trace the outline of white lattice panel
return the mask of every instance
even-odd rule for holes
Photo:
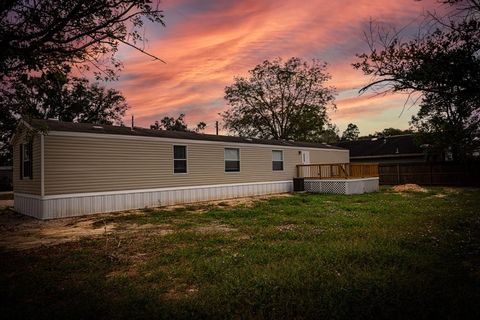
[[[346,192],[346,184],[344,181],[338,180],[340,181],[330,180],[326,180],[321,182],[321,188],[323,193],[341,194],[345,194]]]
[[[346,194],[346,183],[342,180],[306,180],[305,183],[305,189],[307,192],[318,193],[325,193],[342,194]]]
[[[325,180],[305,180],[305,191],[315,193],[345,194],[360,194],[368,192],[375,192],[379,190],[379,185],[378,178],[366,178],[364,179],[347,179]]]
[[[321,188],[321,184],[316,181],[312,181],[306,180],[304,185],[305,187],[305,191],[315,193],[320,193],[322,192]]]

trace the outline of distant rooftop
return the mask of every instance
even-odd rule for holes
[[[342,150],[342,147],[334,146],[323,143],[301,142],[295,141],[259,139],[220,135],[204,134],[192,132],[178,131],[158,130],[136,127],[132,131],[130,127],[124,126],[103,125],[97,124],[64,122],[56,120],[46,120],[34,119],[29,122],[35,128],[40,129],[44,128],[51,131],[63,131],[88,133],[138,136],[157,137],[175,139],[198,140],[212,141],[234,143],[256,144],[280,146],[301,147],[329,149],[335,149]]]
[[[361,157],[384,156],[390,156],[410,154],[420,154],[424,151],[415,142],[414,134],[406,134],[404,135],[400,135],[381,137],[369,139],[363,139],[351,141],[345,141],[335,144],[338,146],[350,150],[350,157]]]

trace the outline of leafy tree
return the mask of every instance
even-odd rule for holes
[[[206,123],[202,121],[203,122],[199,122],[194,130],[195,132],[200,133],[198,132],[203,132],[207,126],[207,124]]]
[[[326,82],[330,79],[330,75],[326,72],[326,64],[315,60],[310,63],[294,57],[284,62],[280,57],[272,61],[267,60],[250,71],[248,77],[236,77],[233,84],[225,88],[225,98],[230,108],[221,114],[226,128],[242,136],[277,139],[290,139],[308,141],[319,141],[323,132],[328,129],[329,119],[327,112],[328,108],[334,109],[334,89],[326,86]]]
[[[193,131],[189,129],[185,121],[185,114],[181,113],[177,118],[166,116],[160,121],[156,121],[153,125],[150,126],[151,129],[158,130],[182,131],[186,131],[199,132],[203,131],[207,125],[203,122],[199,122]]]
[[[11,135],[20,117],[57,117],[63,120],[84,121],[101,123],[118,121],[126,108],[125,99],[116,90],[108,90],[97,84],[90,85],[86,79],[70,77],[65,70],[65,65],[74,66],[82,71],[91,69],[96,77],[111,80],[116,78],[115,74],[121,67],[121,62],[114,57],[121,43],[129,46],[155,59],[161,60],[142,49],[141,45],[146,39],[144,35],[144,23],[148,21],[163,25],[163,13],[158,7],[158,2],[150,0],[7,0],[0,2],[0,139],[0,149],[4,157],[9,157],[9,148],[6,142]]]
[[[339,131],[336,125],[330,123],[325,126],[325,127],[320,133],[317,140],[315,141],[319,141],[324,142],[330,144],[340,142]]]
[[[363,136],[361,136],[357,139],[368,139],[378,137],[382,137],[398,135],[410,134],[414,134],[415,133],[413,130],[409,129],[401,130],[403,129],[391,128],[386,128],[381,131],[378,131],[372,134],[370,134]]]
[[[378,136],[392,136],[397,135],[412,134],[413,132],[413,131],[409,129],[405,129],[405,130],[389,127],[391,128],[386,128],[379,132],[377,132],[373,135]]]
[[[155,130],[162,130],[162,127],[159,121],[158,120],[153,123],[155,124],[150,125],[150,129]]]
[[[367,38],[371,52],[358,55],[360,61],[354,64],[355,68],[362,70],[366,75],[372,76],[374,80],[362,89],[362,91],[370,89],[388,92],[406,92],[410,95],[420,93],[421,102],[419,114],[412,118],[411,125],[428,140],[429,144],[439,149],[451,148],[454,159],[462,159],[479,147],[480,129],[480,54],[480,3],[475,0],[446,0],[441,1],[459,10],[444,19],[435,16],[424,24],[416,37],[408,41],[401,41],[400,34],[377,25],[373,25]]]
[[[96,83],[91,84],[86,78],[70,77],[70,66],[63,66],[62,70],[49,71],[38,76],[23,75],[15,82],[11,91],[4,89],[3,98],[0,102],[0,125],[1,131],[0,142],[3,156],[10,158],[8,142],[17,125],[20,118],[37,118],[42,119],[55,118],[62,121],[73,122],[84,122],[104,124],[120,123],[128,107],[125,99],[118,90],[108,89]]]
[[[360,132],[358,126],[352,123],[349,123],[346,129],[342,134],[342,136],[341,140],[344,141],[350,141],[357,140],[359,136]]]
[[[160,130],[182,131],[187,131],[187,126],[184,119],[185,115],[186,114],[180,114],[178,118],[171,117],[165,116],[160,122],[156,120],[154,124],[150,126],[151,129]]]
[[[87,68],[92,67],[107,78],[113,78],[116,70],[122,65],[115,57],[119,45],[124,44],[134,48],[158,60],[158,58],[145,52],[138,44],[144,41],[144,20],[163,24],[163,15],[161,10],[149,0],[34,0],[7,0],[0,3],[0,58],[0,80],[4,80],[18,74],[55,68],[66,63],[73,65],[84,64]],[[101,67],[107,61],[111,62],[108,67]]]
[[[411,123],[419,132],[418,140],[420,144],[428,146],[429,151],[437,152],[450,151],[454,160],[462,160],[470,155],[480,147],[480,110],[479,105],[480,101],[453,101],[440,95],[427,93],[424,97],[417,115],[412,117]]]

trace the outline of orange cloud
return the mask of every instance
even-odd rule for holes
[[[332,78],[331,84],[338,88],[337,112],[332,115],[333,120],[358,122],[364,117],[382,117],[381,108],[403,108],[398,99],[390,96],[373,98],[369,95],[359,96],[353,93],[369,80],[350,66],[355,60],[355,53],[365,51],[362,32],[371,17],[402,25],[418,16],[425,6],[431,5],[435,0],[418,2],[411,0],[385,1],[379,0],[305,1],[248,1],[164,1],[167,28],[148,25],[147,34],[150,40],[146,47],[148,51],[164,59],[168,63],[162,64],[128,48],[123,48],[120,52],[125,68],[116,86],[124,93],[139,124],[145,126],[166,115],[177,115],[182,112],[187,113],[187,121],[192,125],[200,120],[208,123],[212,133],[214,120],[220,120],[218,113],[227,108],[223,98],[225,86],[231,84],[235,75],[243,75],[261,61],[279,56],[285,57],[298,56],[308,59],[315,58],[327,61]],[[375,129],[366,127],[366,131]]]

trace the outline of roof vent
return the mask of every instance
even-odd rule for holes
[[[94,125],[93,128],[96,129],[104,129],[102,126]]]

